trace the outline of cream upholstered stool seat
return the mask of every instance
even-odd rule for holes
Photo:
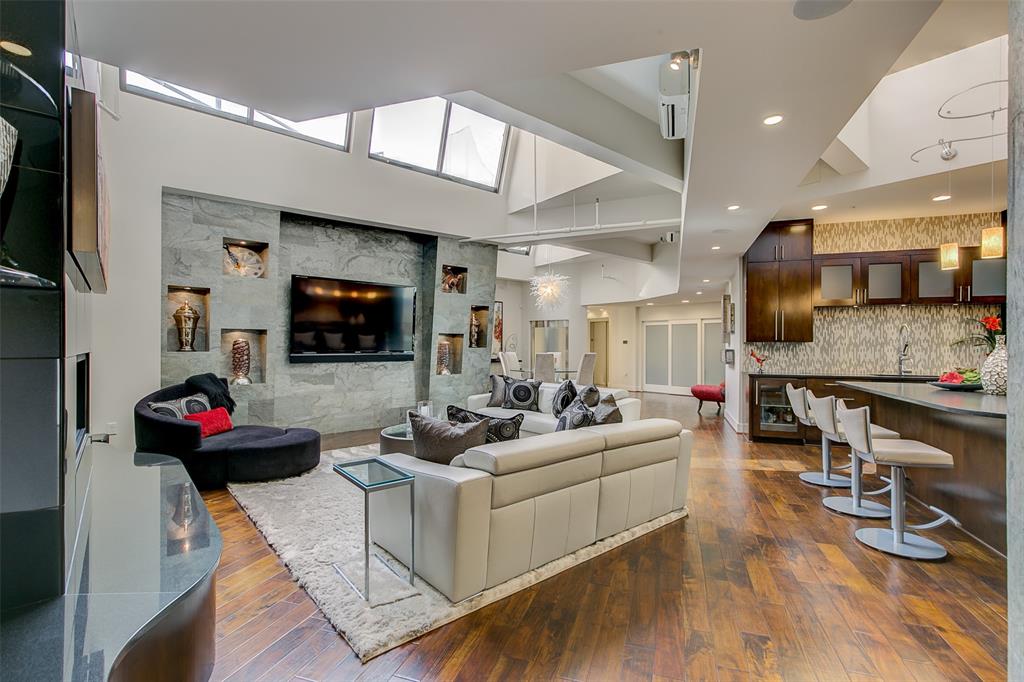
[[[940,544],[908,531],[934,528],[950,522],[959,527],[960,522],[947,513],[933,506],[928,507],[939,516],[932,522],[916,525],[906,525],[905,467],[953,468],[953,457],[948,452],[919,441],[899,439],[880,439],[876,441],[871,438],[869,407],[853,409],[836,409],[837,417],[844,427],[850,445],[856,457],[891,467],[891,528],[860,528],[855,533],[855,537],[864,544],[877,550],[906,558],[936,560],[946,556],[947,550]]]
[[[820,486],[836,488],[846,488],[851,486],[851,481],[849,477],[837,474],[832,471],[831,450],[827,439],[823,433],[822,440],[822,470],[802,472],[798,477],[806,483]],[[807,400],[807,388],[795,388],[791,383],[787,383],[786,388],[787,396],[794,413],[799,422],[807,426],[817,426],[814,416],[810,412]]]
[[[852,459],[851,496],[831,496],[823,500],[823,505],[834,511],[863,518],[888,518],[890,514],[889,506],[863,499],[865,495],[879,495],[889,491],[891,483],[880,489],[868,492],[863,491],[862,473],[863,465],[861,458],[854,455]],[[846,408],[845,403],[834,396],[816,397],[811,391],[807,391],[807,400],[811,413],[823,435],[822,448],[831,450],[832,443],[848,444],[845,430],[836,417],[837,407]],[[900,434],[892,430],[873,424],[869,424],[871,439],[880,441],[900,438]]]

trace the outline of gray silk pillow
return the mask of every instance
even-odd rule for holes
[[[504,377],[497,375],[491,374],[489,378],[491,387],[490,392],[490,397],[486,406],[489,407],[502,407],[505,399],[506,391]]]
[[[609,394],[602,398],[593,411],[595,425],[603,424],[622,423],[623,421],[622,415],[620,410],[613,395]]]
[[[446,465],[450,464],[453,459],[470,448],[485,444],[487,437],[488,421],[458,424],[423,416],[414,411],[410,411],[409,416],[412,432],[415,456],[420,459]]]
[[[556,390],[552,400],[552,415],[559,418],[562,413],[572,402],[577,396],[576,388],[571,380],[565,380]]]
[[[599,390],[596,386],[590,385],[578,389],[578,395],[586,406],[592,409],[596,408],[601,399]]]

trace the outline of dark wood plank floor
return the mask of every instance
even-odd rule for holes
[[[992,680],[1005,679],[1007,624],[1005,562],[951,528],[927,534],[949,546],[953,559],[935,564],[898,560],[862,547],[851,536],[855,528],[868,523],[826,512],[819,501],[827,492],[798,482],[796,472],[814,467],[819,460],[814,447],[752,443],[737,435],[708,407],[708,416],[697,419],[693,399],[644,394],[644,416],[671,416],[697,433],[690,482],[690,518],[665,527],[450,624],[362,665],[304,592],[226,490],[203,495],[224,537],[225,547],[217,583],[217,680],[339,680],[372,679],[517,680],[521,679],[628,680]],[[373,441],[373,431],[330,439],[333,447]]]

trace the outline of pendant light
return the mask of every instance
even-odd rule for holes
[[[557,308],[562,301],[569,280],[568,276],[553,272],[549,264],[547,273],[533,276],[529,281],[531,294],[534,298],[536,307],[541,310]],[[534,174],[533,183],[534,199],[533,206],[534,232],[539,234],[538,215],[537,170],[537,137],[534,133],[533,140],[533,168]]]
[[[941,270],[955,270],[959,269],[959,246],[958,242],[941,243],[940,250],[940,266]],[[952,196],[951,189],[951,171],[947,171],[947,191],[945,195],[939,195],[939,197],[945,197],[946,200]],[[932,201],[942,200],[934,196]]]
[[[990,170],[990,207],[993,218],[993,225],[981,231],[981,247],[980,258],[985,259],[1003,258],[1005,251],[1005,229],[1001,224],[995,224],[998,220],[996,216],[994,193],[994,168],[995,164],[994,135],[994,122],[995,112],[991,115],[993,135],[990,144],[991,153]]]

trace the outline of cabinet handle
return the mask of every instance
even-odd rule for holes
[[[784,308],[781,312],[781,327],[782,331],[781,340],[785,341],[785,311]]]
[[[967,300],[970,301],[972,300],[972,285],[967,285]]]
[[[781,260],[785,261],[785,245],[784,242],[781,246]]]
[[[773,260],[779,260],[778,255],[778,245],[774,245],[773,248]]]
[[[774,318],[774,340],[778,341],[778,318],[779,310],[776,308]]]
[[[759,400],[760,396],[759,389],[759,381],[755,379],[755,406],[759,405]]]
[[[958,287],[957,299],[956,297],[957,302],[961,302],[962,300],[963,287],[962,285]]]
[[[824,382],[824,386],[829,387],[835,387],[840,385],[837,383],[830,383],[826,382],[825,384]]]

